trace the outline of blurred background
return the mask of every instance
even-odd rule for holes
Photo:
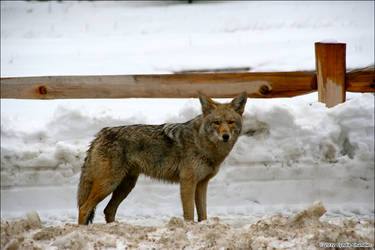
[[[133,74],[171,73],[200,70],[273,71],[315,70],[314,43],[321,41],[347,42],[347,68],[365,67],[374,62],[374,1],[368,1],[228,1],[194,1],[190,4],[184,0],[174,1],[87,1],[1,1],[1,76],[67,75]]]

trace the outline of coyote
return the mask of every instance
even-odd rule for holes
[[[208,182],[218,171],[222,162],[230,152],[241,133],[242,125],[242,116],[247,99],[247,94],[243,93],[228,103],[219,103],[200,93],[199,98],[202,108],[202,114],[184,123],[169,123],[158,125],[134,125],[103,128],[92,142],[87,152],[87,156],[82,167],[77,197],[79,210],[78,224],[85,224],[92,223],[96,206],[107,196],[112,193],[112,197],[104,210],[105,219],[107,223],[113,222],[118,207],[135,186],[139,173],[150,177],[173,183],[180,183],[180,192],[183,209],[183,216],[185,220],[194,220],[194,200],[199,221],[205,220],[207,216],[206,209],[206,195]]]

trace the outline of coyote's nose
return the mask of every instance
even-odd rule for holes
[[[223,141],[226,142],[229,140],[230,136],[228,134],[224,134],[223,136],[222,134]]]

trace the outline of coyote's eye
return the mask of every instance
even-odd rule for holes
[[[230,120],[226,123],[230,124],[234,124],[235,122],[232,120]]]
[[[220,121],[216,120],[217,121],[213,121],[213,124],[218,125],[220,125]]]

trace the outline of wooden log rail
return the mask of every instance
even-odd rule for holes
[[[82,98],[183,98],[196,97],[199,90],[210,96],[219,98],[232,97],[242,91],[246,91],[250,97],[257,98],[291,97],[312,92],[317,90],[316,74],[312,72],[274,72],[254,73],[247,73],[184,74],[170,75],[131,75],[81,76],[53,76],[31,77],[17,77],[1,78],[1,98],[34,99],[59,99]],[[363,69],[346,73],[346,91],[355,92],[375,92],[375,75],[374,66]]]
[[[210,96],[218,98],[232,97],[245,90],[251,98],[260,98],[289,97],[310,93],[318,90],[320,101],[331,107],[345,100],[345,92],[375,92],[375,70],[374,66],[359,70],[346,72],[345,59],[345,44],[338,44],[316,43],[315,47],[317,72],[256,72],[234,73],[198,73],[147,75],[118,75],[62,76],[18,77],[1,78],[1,98],[38,99],[63,99],[86,98],[186,98],[197,97],[197,92],[202,92]]]
[[[96,76],[54,76],[1,78],[1,98],[46,99],[81,98],[188,98],[197,96],[198,90],[210,96],[220,98],[231,97],[245,90],[249,95],[249,97],[290,97],[311,92],[317,90],[315,74],[304,72],[274,72],[272,73],[230,73],[198,74],[148,75],[118,75]]]

